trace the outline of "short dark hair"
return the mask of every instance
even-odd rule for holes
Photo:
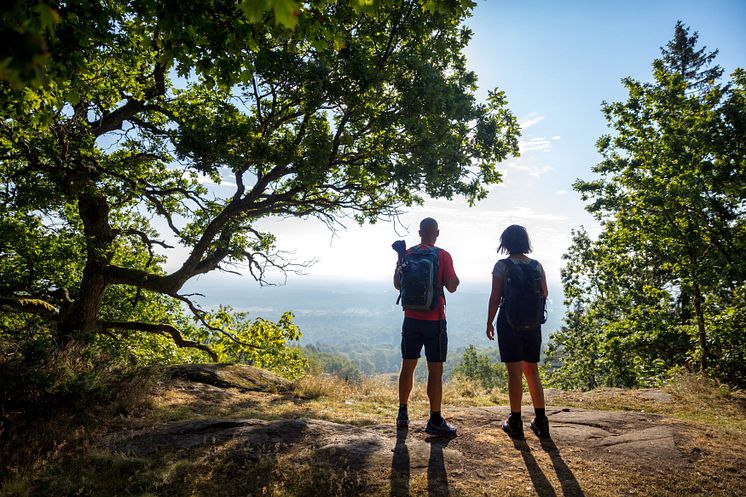
[[[498,248],[498,252],[503,252],[507,254],[516,253],[530,253],[532,250],[529,237],[527,231],[523,226],[517,225],[511,225],[502,232],[500,239],[500,244]]]
[[[438,224],[436,220],[432,218],[428,217],[421,220],[419,227],[419,230],[423,231],[432,230],[438,230]]]

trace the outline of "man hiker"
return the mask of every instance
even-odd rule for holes
[[[400,293],[404,314],[401,345],[402,355],[402,365],[399,380],[399,408],[396,427],[405,428],[409,423],[407,404],[413,385],[413,375],[424,344],[428,370],[427,392],[430,404],[430,417],[425,430],[428,434],[443,436],[456,436],[456,428],[448,424],[441,415],[443,366],[447,352],[447,341],[444,287],[451,293],[455,292],[460,282],[455,272],[451,255],[446,251],[434,246],[439,234],[437,221],[431,218],[425,218],[419,223],[420,244],[407,250],[399,259],[393,279],[394,286]],[[404,242],[395,242],[394,248],[403,252]]]

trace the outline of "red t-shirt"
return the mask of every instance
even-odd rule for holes
[[[422,320],[437,321],[445,318],[445,299],[441,291],[439,304],[434,310],[423,311],[404,309],[404,317],[411,318]],[[438,251],[439,257],[439,262],[438,281],[442,290],[444,279],[456,276],[451,255],[446,251],[442,249]],[[427,246],[421,244],[417,246]],[[411,251],[411,248],[406,251]]]

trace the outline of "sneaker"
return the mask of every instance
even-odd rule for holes
[[[501,426],[504,431],[512,438],[517,440],[521,440],[525,439],[523,427],[520,421],[514,421],[513,418],[509,418],[502,422]]]
[[[425,429],[425,432],[432,435],[441,436],[447,436],[452,437],[457,435],[457,429],[446,422],[445,419],[441,418],[441,422],[438,424],[433,423],[432,420],[429,420]]]
[[[535,418],[531,420],[530,426],[531,430],[535,433],[537,437],[542,438],[550,438],[548,418],[544,417],[542,418]]]
[[[396,420],[396,424],[397,428],[407,428],[409,424],[408,412],[405,410],[400,410],[398,413]]]

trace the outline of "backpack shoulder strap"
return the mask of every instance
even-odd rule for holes
[[[431,251],[437,253],[441,251],[443,249],[436,247],[425,246],[421,244],[419,244],[414,246],[409,249],[408,250],[409,253],[420,252],[429,252]]]

